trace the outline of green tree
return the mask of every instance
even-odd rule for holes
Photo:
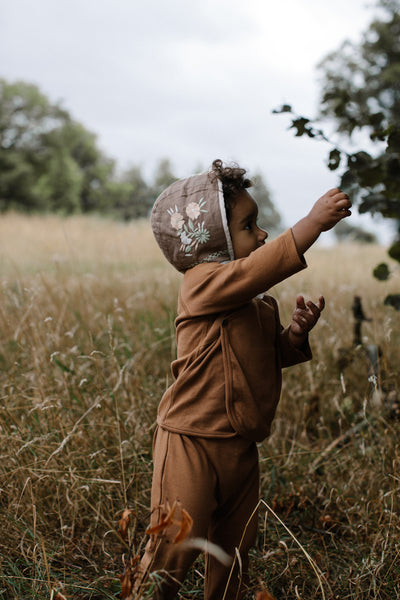
[[[162,191],[178,178],[173,174],[171,164],[168,158],[161,159],[156,167],[152,181],[148,183],[142,174],[142,170],[139,165],[134,165],[122,173],[118,180],[112,183],[110,191],[113,199],[113,212],[127,221],[129,219],[148,218],[155,200]]]
[[[319,67],[322,73],[321,85],[322,89],[320,119],[333,121],[339,134],[344,138],[353,138],[359,132],[358,143],[361,148],[355,152],[349,152],[330,141],[322,129],[318,128],[316,121],[294,114],[290,105],[285,105],[275,112],[292,114],[291,126],[299,137],[305,135],[311,138],[324,140],[332,144],[327,163],[329,170],[341,169],[340,187],[351,194],[353,201],[357,202],[359,213],[377,213],[397,223],[397,235],[388,252],[390,257],[400,262],[400,0],[381,0],[376,4],[379,14],[372,21],[359,44],[345,42],[337,51],[330,54],[322,61]],[[400,299],[393,296],[385,300],[398,308]],[[380,269],[380,280],[391,273],[386,264],[384,269]]]
[[[160,160],[156,168],[154,179],[152,186],[152,190],[154,198],[155,199],[160,195],[162,191],[178,179],[173,173],[171,163],[168,157]]]
[[[259,218],[258,220],[261,227],[267,230],[270,235],[275,235],[281,233],[283,229],[282,220],[281,216],[272,201],[270,192],[260,173],[256,173],[251,178],[254,184],[251,189],[251,193],[257,203],[259,211]]]
[[[374,18],[358,44],[346,40],[338,50],[327,55],[318,66],[322,73],[321,86],[321,116],[334,119],[337,131],[348,137],[356,130],[361,130],[369,133],[373,141],[381,141],[380,132],[391,126],[400,127],[400,0],[381,0],[376,5],[383,13],[381,17]]]
[[[50,212],[58,212],[68,214],[80,211],[80,196],[82,188],[83,176],[78,166],[66,149],[59,149],[52,151],[46,161],[46,167],[41,175],[37,178],[32,187],[32,192],[35,197],[40,199],[40,209]]]
[[[367,231],[361,227],[350,224],[347,220],[342,220],[334,228],[333,232],[337,240],[341,242],[352,241],[358,242],[364,244],[368,244],[377,243],[377,239],[375,235],[371,232]]]
[[[96,136],[79,123],[73,120],[68,112],[52,102],[34,85],[23,82],[9,83],[1,78],[0,83],[0,210],[15,208],[26,210],[72,212],[93,210],[102,211],[110,209],[110,201],[107,191],[107,185],[113,176],[114,162],[104,156],[97,146]]]
[[[0,78],[0,146],[2,150],[22,150],[26,152],[40,150],[40,136],[65,122],[69,117],[68,113],[57,104],[51,104],[44,94],[40,92],[37,86],[20,81],[9,83]]]
[[[7,83],[4,79],[0,79],[0,208],[23,207],[27,209],[40,208],[41,198],[35,195],[34,188],[37,177],[37,167],[40,162],[43,149],[41,141],[42,136],[65,121],[69,115],[57,105],[52,105],[36,86],[23,82]]]
[[[152,189],[147,183],[142,173],[141,166],[133,165],[123,173],[119,181],[120,188],[115,189],[115,201],[113,209],[119,216],[126,220],[141,218],[147,218],[154,202],[154,197]]]
[[[400,220],[400,14],[400,0],[380,0],[378,6],[383,12],[383,16],[374,19],[365,33],[360,44],[345,42],[338,51],[330,54],[322,61],[319,67],[322,72],[321,118],[334,119],[338,133],[350,139],[358,130],[369,135],[369,148],[350,154],[344,153],[337,148],[332,150],[329,165],[331,169],[338,168],[343,157],[347,162],[347,168],[342,176],[341,185],[360,199],[359,212],[381,213],[385,217]]]
[[[103,212],[111,208],[106,192],[106,184],[113,176],[115,165],[113,161],[104,156],[97,146],[97,136],[77,122],[70,119],[61,126],[50,131],[42,136],[42,142],[44,147],[41,167],[50,184],[49,191],[53,198],[48,209],[53,210],[63,209],[69,212],[79,211],[84,212],[96,211]],[[57,170],[66,168],[63,184],[65,190],[64,194],[52,176]],[[73,193],[77,197],[72,201]]]

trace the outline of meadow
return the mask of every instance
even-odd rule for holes
[[[158,401],[171,380],[170,362],[175,356],[174,322],[177,292],[181,277],[163,259],[145,222],[124,224],[93,217],[29,217],[11,214],[0,217],[0,532],[0,599],[98,600],[121,597],[121,577],[128,563],[133,565],[146,544],[151,476],[151,447]],[[400,290],[398,271],[388,282],[376,282],[371,269],[386,259],[386,249],[375,245],[340,245],[331,247],[317,246],[307,254],[309,268],[271,290],[280,303],[282,322],[288,321],[298,292],[316,299],[323,292],[328,304],[311,338],[314,361],[285,370],[282,397],[271,437],[259,446],[261,465],[261,501],[259,509],[259,536],[251,557],[252,597],[267,598],[266,591],[276,600],[391,599],[400,598],[400,430],[399,391],[400,335],[399,312],[382,304],[386,294]],[[202,561],[200,557],[179,596],[183,600],[202,598]],[[353,346],[353,296],[361,296],[368,322],[363,323],[363,345]],[[372,372],[365,348],[379,346],[378,369]],[[121,517],[130,509],[128,529],[121,531]],[[151,598],[152,577],[140,598]]]

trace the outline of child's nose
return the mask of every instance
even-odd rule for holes
[[[259,229],[259,237],[260,241],[264,242],[267,238],[268,237],[268,233],[264,230],[260,228]]]

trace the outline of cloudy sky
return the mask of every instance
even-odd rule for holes
[[[295,138],[288,130],[288,115],[273,116],[270,111],[285,102],[291,103],[299,114],[314,116],[318,106],[318,75],[316,66],[327,53],[338,48],[344,39],[358,40],[372,18],[373,9],[369,0],[232,0],[18,0],[0,0],[0,76],[11,81],[21,79],[35,83],[54,101],[59,101],[74,117],[97,135],[100,147],[123,168],[137,163],[150,178],[159,159],[169,157],[176,174],[181,177],[189,175],[200,165],[207,168],[214,158],[233,160],[253,172],[262,173],[272,193],[274,202],[288,225],[302,216],[322,193],[337,184],[337,176],[329,172],[323,163],[329,149],[324,143]],[[372,223],[362,221],[371,229]]]

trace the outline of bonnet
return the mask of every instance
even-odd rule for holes
[[[183,272],[198,264],[206,262],[225,262],[234,259],[233,248],[228,226],[221,181],[214,175],[207,172],[177,181],[164,190],[154,203],[151,215],[151,226],[156,240],[166,258],[178,271]]]

